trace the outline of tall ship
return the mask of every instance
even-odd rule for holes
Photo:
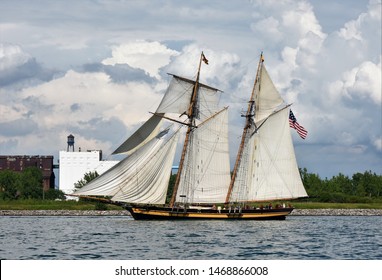
[[[269,201],[289,200],[307,196],[300,176],[293,145],[290,128],[290,118],[293,113],[277,91],[265,67],[263,57],[261,53],[255,79],[248,103],[243,130],[233,170],[231,174],[228,136],[229,132],[228,119],[228,107],[219,107],[221,91],[213,87],[199,82],[202,63],[209,63],[202,52],[200,56],[198,68],[195,80],[171,74],[171,81],[157,109],[147,121],[119,147],[115,150],[113,154],[126,154],[125,158],[113,167],[75,192],[75,196],[97,199],[122,206],[129,211],[134,219],[283,219],[293,211],[292,207],[281,203],[276,206],[268,205]],[[166,201],[177,145],[180,141],[183,146],[171,198]]]

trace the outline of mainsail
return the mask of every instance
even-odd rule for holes
[[[261,56],[257,75],[248,107],[246,123],[243,133],[241,145],[238,154],[229,191],[225,202],[270,201],[268,200],[288,199],[308,196],[302,183],[297,164],[289,126],[289,106],[285,104],[269,76],[264,65]]]
[[[228,110],[225,108],[217,114],[198,126],[198,128],[191,132],[188,149],[185,158],[184,167],[180,176],[180,181],[177,193],[176,201],[186,203],[224,203],[230,180],[229,150],[228,147]]]
[[[110,196],[111,200],[134,203],[164,204],[165,202],[169,179],[179,133],[177,132],[170,137],[166,137],[169,130],[164,130],[154,138],[106,172],[75,192],[76,195],[105,196]]]

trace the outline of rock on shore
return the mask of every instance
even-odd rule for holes
[[[298,216],[382,216],[382,209],[294,209],[291,215]]]
[[[105,211],[91,210],[0,210],[0,216],[130,216],[129,212],[125,210],[109,210]],[[296,216],[382,216],[382,209],[294,209],[291,215]]]
[[[125,216],[130,215],[128,211],[124,210],[109,210],[105,211],[95,210],[0,210],[0,216]]]

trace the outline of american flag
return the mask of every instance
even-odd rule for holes
[[[296,118],[293,113],[291,109],[290,111],[289,118],[289,125],[290,127],[295,129],[300,136],[301,138],[305,139],[307,135],[307,130],[298,123]]]

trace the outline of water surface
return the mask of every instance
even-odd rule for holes
[[[125,216],[27,217],[5,217],[0,217],[0,259],[139,259],[143,260],[156,259],[211,259],[215,260],[226,259],[246,260],[269,259],[281,260],[286,259],[355,259],[359,260],[382,259],[382,216],[290,216],[284,221],[143,221],[137,221]]]

